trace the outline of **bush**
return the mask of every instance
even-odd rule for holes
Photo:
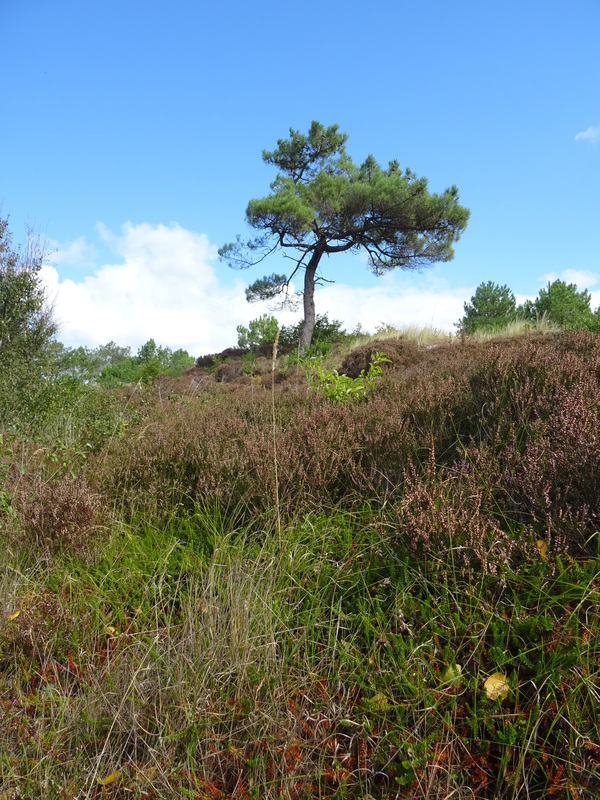
[[[503,328],[516,318],[516,303],[514,295],[508,286],[495,284],[492,280],[479,285],[475,293],[471,298],[470,302],[464,304],[465,315],[457,325],[460,333],[472,334],[480,330],[497,330]]]
[[[238,361],[234,362],[227,362],[219,364],[214,371],[215,380],[222,382],[229,382],[239,377],[243,374],[243,364]]]
[[[336,403],[344,403],[366,397],[369,391],[374,390],[376,379],[382,372],[382,365],[390,362],[383,352],[374,352],[367,371],[363,369],[355,379],[343,374],[339,374],[336,370],[328,371],[318,364],[309,364],[307,375],[309,386],[314,390],[320,392],[326,397]]]
[[[398,338],[382,339],[376,338],[351,350],[343,359],[340,372],[351,378],[356,378],[363,372],[367,370],[375,354],[379,351],[384,351],[390,366],[384,368],[404,369],[424,363],[423,350],[415,343],[399,337]]]
[[[40,271],[45,253],[43,243],[29,231],[26,245],[14,251],[7,219],[0,219],[0,426],[9,427],[19,426],[26,427],[35,416],[35,408],[41,386],[52,362],[52,339],[57,330],[40,278]]]
[[[342,323],[338,320],[332,320],[330,321],[327,314],[317,314],[313,334],[311,345],[312,354],[317,356],[324,345],[331,345],[337,342],[343,341],[348,335],[342,327]],[[296,324],[289,326],[283,326],[280,333],[279,344],[284,347],[297,346],[299,342],[301,332],[304,323],[301,321]]]
[[[34,548],[53,555],[62,552],[76,553],[81,556],[93,553],[99,544],[99,533],[103,522],[106,531],[106,517],[101,514],[101,504],[98,495],[92,492],[84,478],[67,474],[57,481],[50,481],[40,473],[30,478],[19,481],[13,489],[12,502],[14,510],[17,514],[20,535],[27,548]]]
[[[551,322],[566,330],[597,330],[597,321],[590,307],[591,296],[587,290],[579,292],[575,284],[568,284],[560,280],[556,280],[540,290],[539,295],[533,303],[529,302],[523,305],[519,310],[520,315],[532,320],[545,317]]]

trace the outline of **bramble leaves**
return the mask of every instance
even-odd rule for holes
[[[311,387],[315,390],[321,392],[324,396],[337,403],[344,403],[366,396],[368,392],[374,388],[376,379],[382,372],[382,364],[391,362],[382,352],[378,352],[373,355],[367,374],[363,369],[357,378],[351,378],[334,370],[330,371],[326,370],[319,364],[310,364],[307,373],[307,379]]]

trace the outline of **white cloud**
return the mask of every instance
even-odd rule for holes
[[[247,317],[248,311],[242,284],[222,288],[212,265],[217,253],[205,235],[188,231],[174,224],[170,226],[126,223],[118,236],[103,229],[103,238],[120,257],[116,263],[106,264],[80,281],[61,280],[53,267],[44,268],[50,297],[54,297],[56,315],[61,325],[59,337],[66,345],[82,345],[93,347],[111,340],[134,349],[152,337],[160,344],[175,348],[183,347],[194,355],[220,350],[236,341],[235,325]]]
[[[537,295],[531,294],[515,294],[515,299],[517,307],[521,306],[528,300],[535,301]]]
[[[48,240],[47,244],[50,249],[49,261],[56,265],[74,266],[83,267],[90,266],[93,262],[96,255],[96,248],[87,242],[84,236],[67,243],[59,243],[53,240]]]
[[[598,275],[588,270],[582,270],[566,269],[559,273],[554,272],[545,274],[540,277],[540,281],[545,285],[549,282],[551,283],[559,279],[568,284],[575,284],[579,291],[590,288],[598,283]]]
[[[586,141],[592,144],[594,144],[600,140],[600,126],[590,126],[584,131],[579,132],[575,137],[575,141]]]
[[[234,280],[215,269],[216,249],[205,236],[175,225],[126,224],[117,235],[101,225],[97,226],[98,233],[115,256],[114,263],[103,264],[81,280],[62,279],[53,266],[44,267],[44,276],[61,328],[59,337],[66,345],[95,347],[111,340],[135,350],[151,337],[159,344],[188,350],[194,356],[219,351],[237,343],[236,327],[270,310],[265,304],[247,304],[244,291],[247,280]],[[331,319],[339,319],[348,331],[360,323],[364,329],[372,331],[381,324],[430,326],[451,332],[463,313],[463,302],[473,294],[474,288],[450,289],[446,283],[430,275],[426,277],[389,273],[373,288],[358,288],[338,283],[317,290],[316,297],[317,313],[327,313]],[[78,251],[85,255],[90,248],[82,239],[64,249],[74,258]],[[299,312],[274,312],[283,325],[300,319]]]
[[[364,289],[338,284],[323,288],[316,293],[317,312],[322,313],[327,312],[330,319],[342,320],[346,329],[351,330],[360,323],[363,329],[373,332],[379,325],[388,324],[398,327],[430,327],[443,331],[452,332],[456,330],[455,325],[464,315],[464,302],[472,296],[474,287],[452,289],[444,282],[432,277],[407,279],[402,275],[390,275],[383,278],[381,285]]]

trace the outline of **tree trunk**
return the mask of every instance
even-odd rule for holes
[[[316,321],[314,297],[316,271],[322,255],[322,250],[316,249],[313,253],[309,262],[305,269],[303,300],[304,316],[304,321],[299,342],[299,355],[303,356],[310,347],[315,326]]]

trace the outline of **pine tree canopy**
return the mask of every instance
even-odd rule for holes
[[[289,138],[278,140],[275,151],[263,151],[263,160],[279,169],[268,196],[250,200],[246,212],[247,224],[258,233],[254,238],[225,245],[218,253],[233,268],[244,268],[255,265],[277,250],[294,251],[295,266],[288,276],[274,275],[255,282],[246,294],[251,299],[268,299],[278,292],[285,292],[298,270],[304,270],[304,328],[300,343],[303,350],[310,346],[315,319],[314,288],[322,255],[342,252],[366,252],[371,270],[379,275],[397,267],[404,269],[419,269],[439,261],[448,261],[454,256],[453,245],[466,227],[470,212],[459,204],[458,189],[454,185],[440,195],[429,193],[426,178],[419,178],[409,169],[402,171],[396,160],[383,169],[373,156],[368,156],[362,165],[356,166],[345,151],[346,134],[338,132],[338,125],[327,127],[313,120],[307,136],[291,129]]]

